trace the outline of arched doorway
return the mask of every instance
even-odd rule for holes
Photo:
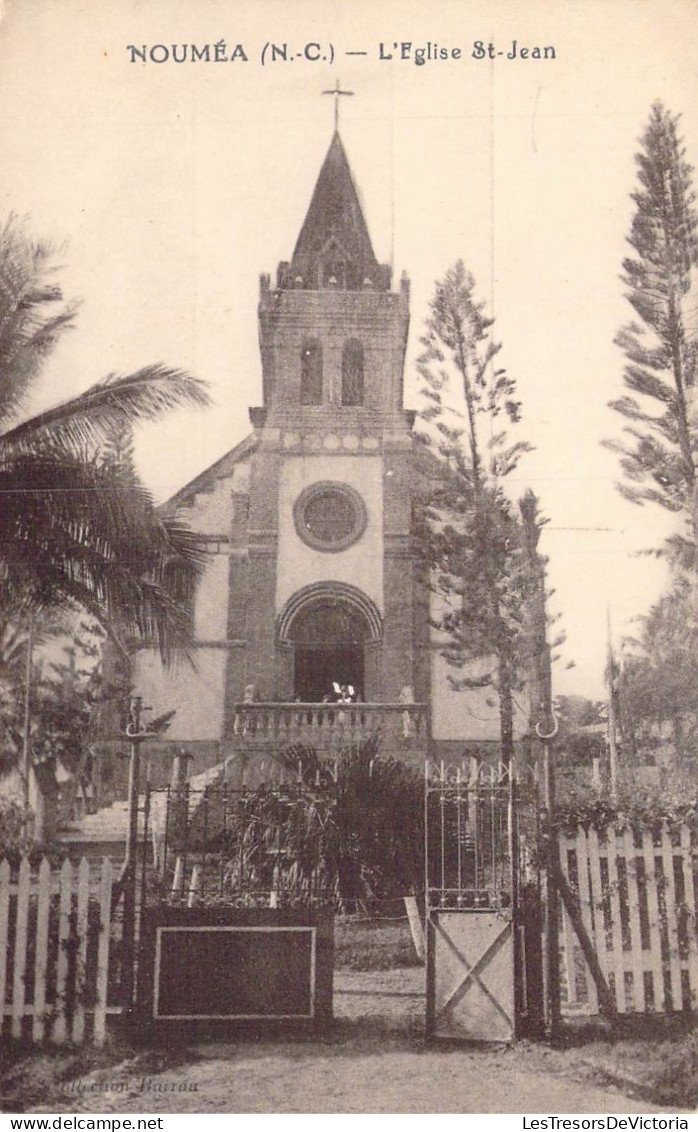
[[[364,655],[366,624],[360,612],[342,603],[330,604],[325,600],[304,608],[294,620],[291,631],[294,663],[294,696],[305,702],[322,702],[324,698],[333,699],[333,685],[345,685],[353,687],[356,698],[364,699],[365,672]]]
[[[379,699],[377,659],[381,636],[380,617],[372,602],[354,587],[337,583],[327,583],[307,587],[289,602],[279,623],[279,640],[288,656],[287,679],[292,697],[303,702],[316,703],[334,699],[334,684],[354,688],[354,698],[363,701]]]

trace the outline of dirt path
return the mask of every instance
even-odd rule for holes
[[[58,1111],[50,1100],[42,1111],[138,1113],[194,1112],[263,1113],[578,1113],[615,1114],[665,1111],[619,1089],[601,1086],[575,1063],[571,1071],[549,1049],[524,1045],[508,1048],[426,1047],[423,1041],[423,972],[417,969],[370,973],[343,971],[335,973],[337,1027],[327,1039],[199,1044],[178,1052],[177,1063],[152,1051],[61,1086],[66,1104]]]
[[[274,1046],[255,1053],[236,1046],[199,1051],[202,1061],[150,1078],[146,1076],[129,1096],[106,1097],[100,1111],[128,1112],[330,1113],[591,1113],[598,1114],[659,1112],[657,1108],[614,1091],[555,1078],[544,1072],[521,1068],[519,1054],[483,1052],[426,1053],[397,1047],[391,1042],[381,1042],[382,1048],[364,1052],[306,1046],[296,1051]]]
[[[124,1064],[117,1073],[95,1075],[80,1082],[87,1091],[101,1080],[106,1087],[98,1093],[66,1094],[65,1112],[163,1113],[178,1112],[273,1113],[568,1113],[621,1114],[665,1111],[619,1092],[547,1073],[519,1050],[486,1051],[474,1050],[425,1051],[417,1045],[373,1035],[359,1044],[265,1044],[256,1048],[240,1045],[197,1047],[188,1063],[158,1074],[149,1073],[145,1065]],[[52,1104],[42,1111],[57,1111]]]

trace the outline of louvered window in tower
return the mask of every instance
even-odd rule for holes
[[[322,404],[323,378],[322,345],[317,339],[309,339],[304,341],[301,351],[301,368],[300,401],[301,405],[318,405]]]
[[[358,406],[364,404],[364,368],[363,347],[360,341],[351,339],[344,344],[342,359],[342,383],[341,402],[343,406]]]

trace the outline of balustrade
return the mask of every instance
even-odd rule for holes
[[[411,747],[425,745],[427,737],[427,704],[341,703],[258,702],[237,704],[235,710],[234,735],[246,745],[282,747],[298,743],[312,746],[320,750],[333,749],[379,734],[385,743]]]

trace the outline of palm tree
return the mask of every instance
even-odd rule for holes
[[[0,229],[0,591],[0,608],[40,612],[60,606],[82,607],[95,617],[123,651],[129,637],[139,637],[156,646],[166,662],[187,641],[188,603],[192,598],[199,562],[195,537],[176,516],[158,509],[130,463],[104,459],[104,444],[118,431],[181,406],[206,406],[209,402],[203,383],[183,372],[157,363],[125,376],[110,376],[73,398],[28,419],[20,419],[29,389],[61,334],[73,324],[77,305],[65,302],[60,286],[55,282],[55,247],[30,239],[23,223],[13,214]]]

